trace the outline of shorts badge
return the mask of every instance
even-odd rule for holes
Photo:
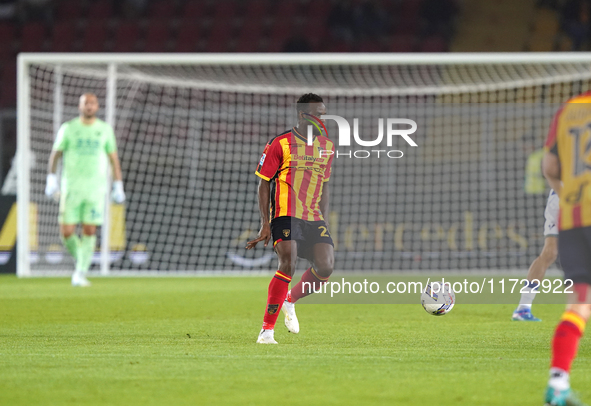
[[[284,237],[287,237],[285,238],[289,237],[290,233],[290,229],[284,229],[283,232]]]

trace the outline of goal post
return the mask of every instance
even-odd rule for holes
[[[30,263],[30,243],[29,235],[30,231],[29,224],[30,215],[29,210],[30,195],[29,191],[30,181],[30,168],[28,164],[30,160],[30,89],[29,64],[24,55],[20,54],[18,58],[17,65],[17,181],[17,276],[31,276]]]
[[[92,272],[115,275],[258,273],[275,267],[272,249],[244,252],[243,243],[258,231],[255,169],[266,141],[294,125],[293,103],[301,94],[312,92],[322,95],[328,107],[360,118],[362,129],[374,134],[378,114],[394,111],[414,117],[418,124],[419,148],[396,163],[374,159],[364,163],[335,159],[330,221],[336,245],[336,269],[378,271],[451,269],[463,271],[525,269],[541,247],[545,190],[524,193],[525,168],[534,146],[540,147],[554,110],[568,97],[591,88],[591,53],[343,54],[77,54],[23,53],[18,56],[17,160],[18,164],[17,276],[66,275],[74,266],[59,242],[56,204],[43,196],[47,160],[58,123],[75,117],[77,96],[88,91],[97,93],[102,108],[98,115],[115,127],[128,200],[124,206],[108,205]]]

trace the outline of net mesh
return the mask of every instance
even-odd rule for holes
[[[244,251],[244,244],[258,232],[257,177],[253,174],[267,140],[295,125],[294,101],[303,93],[312,92],[322,95],[327,105],[364,118],[362,130],[374,134],[376,118],[387,114],[374,106],[388,106],[402,116],[417,117],[419,149],[400,161],[334,159],[331,183],[331,231],[336,244],[336,269],[360,270],[455,269],[460,270],[526,268],[541,248],[547,189],[526,190],[527,166],[535,151],[541,148],[552,117],[561,102],[590,88],[591,76],[587,63],[517,64],[335,65],[172,65],[160,64],[117,64],[115,127],[127,198],[125,205],[111,207],[111,270],[149,271],[209,271],[274,269],[276,262],[271,248]],[[30,173],[32,271],[49,274],[74,268],[58,236],[57,204],[44,197],[46,166],[54,138],[56,108],[62,122],[77,116],[77,100],[82,93],[95,92],[104,107],[108,66],[99,64],[61,64],[58,71],[54,64],[35,63],[29,69],[31,95],[30,140],[35,161]],[[54,105],[58,74],[61,78],[61,106]]]

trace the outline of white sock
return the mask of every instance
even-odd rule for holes
[[[559,368],[550,368],[550,378],[548,384],[551,387],[556,390],[565,390],[570,388],[569,377],[569,373]]]
[[[532,284],[531,281],[528,285],[523,288],[523,293],[521,294],[521,298],[517,310],[531,309],[534,300],[536,295],[539,291],[539,284]]]

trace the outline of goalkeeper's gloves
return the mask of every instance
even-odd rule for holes
[[[113,201],[118,204],[124,203],[125,199],[125,195],[123,187],[123,182],[119,180],[113,182],[112,196],[111,196]]]
[[[45,192],[46,196],[51,198],[52,197],[57,193],[59,192],[59,188],[57,176],[56,174],[51,173],[47,175],[47,176]]]

